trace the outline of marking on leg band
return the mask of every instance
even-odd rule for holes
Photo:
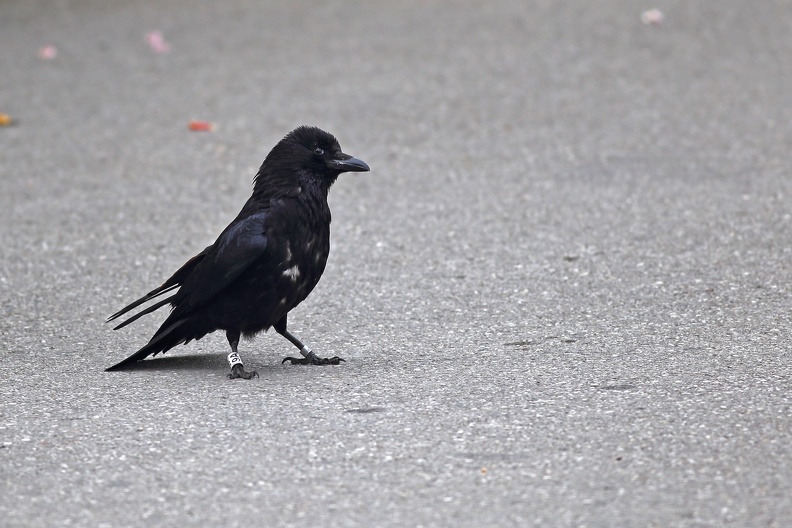
[[[237,352],[233,352],[228,354],[228,360],[230,367],[232,367],[237,364],[241,365],[243,364],[239,355]]]

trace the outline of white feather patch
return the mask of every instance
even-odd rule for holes
[[[298,265],[295,265],[290,268],[286,270],[283,272],[283,276],[288,277],[295,283],[300,275],[300,273]]]

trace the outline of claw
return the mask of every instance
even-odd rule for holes
[[[249,372],[245,371],[242,364],[236,364],[232,367],[231,372],[228,376],[229,379],[235,379],[239,378],[246,379],[259,378],[257,371],[253,370]]]
[[[282,360],[282,365],[289,361],[293,364],[306,365],[337,365],[346,360],[337,356],[330,358],[320,358],[314,355],[311,357],[305,357],[301,358],[291,357],[287,357]]]

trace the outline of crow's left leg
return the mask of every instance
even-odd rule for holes
[[[255,370],[249,372],[244,370],[244,367],[237,350],[240,337],[240,332],[227,331],[226,334],[229,344],[231,347],[232,351],[228,356],[228,361],[231,368],[231,373],[228,375],[229,379],[234,379],[239,378],[246,379],[250,379],[259,377]]]
[[[317,356],[314,352],[295,337],[287,330],[287,316],[284,315],[278,322],[273,325],[276,331],[290,341],[294,346],[298,348],[304,357],[300,358],[292,357],[287,357],[283,359],[282,363],[289,361],[293,364],[310,365],[337,365],[346,360],[337,356],[330,358],[322,358]]]

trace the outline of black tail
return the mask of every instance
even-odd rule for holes
[[[182,319],[171,323],[173,312],[169,317],[146,345],[124,360],[106,369],[106,371],[119,370],[150,355],[166,351],[177,345],[196,338],[194,334],[184,326],[186,320]],[[116,319],[152,299],[180,287],[213,246],[209,246],[200,253],[189,260],[162,285],[118,311],[107,319],[108,322]],[[156,303],[119,324],[114,330],[121,328],[173,301],[177,295],[175,294]]]
[[[189,275],[202,260],[213,246],[209,246],[200,253],[189,260],[162,285],[113,314],[106,320],[109,322],[114,320],[144,303],[154,298],[171,291],[181,286]],[[173,299],[173,295],[166,300],[158,303],[152,307],[117,326],[113,329],[118,329],[132,322],[141,316],[157,309]]]
[[[150,355],[165,352],[178,345],[186,342],[194,338],[183,327],[187,320],[179,320],[164,329],[161,328],[144,347],[120,362],[106,369],[106,371],[113,371],[120,370],[135,362],[142,360]]]
[[[176,296],[176,294],[158,302],[135,315],[127,319],[112,329],[117,330],[126,326],[141,317],[156,310],[165,305],[173,301]],[[117,315],[121,315],[120,313]]]
[[[179,286],[179,284],[173,284],[169,285],[166,283],[137,300],[123,308],[109,317],[106,322],[109,322],[114,320],[144,303],[158,296],[173,290]],[[134,318],[129,320],[114,328],[117,329],[137,319],[140,315],[140,314]],[[155,306],[158,308],[167,303],[159,303]],[[173,297],[172,296],[166,300],[169,302]],[[150,313],[151,310],[144,313]]]

